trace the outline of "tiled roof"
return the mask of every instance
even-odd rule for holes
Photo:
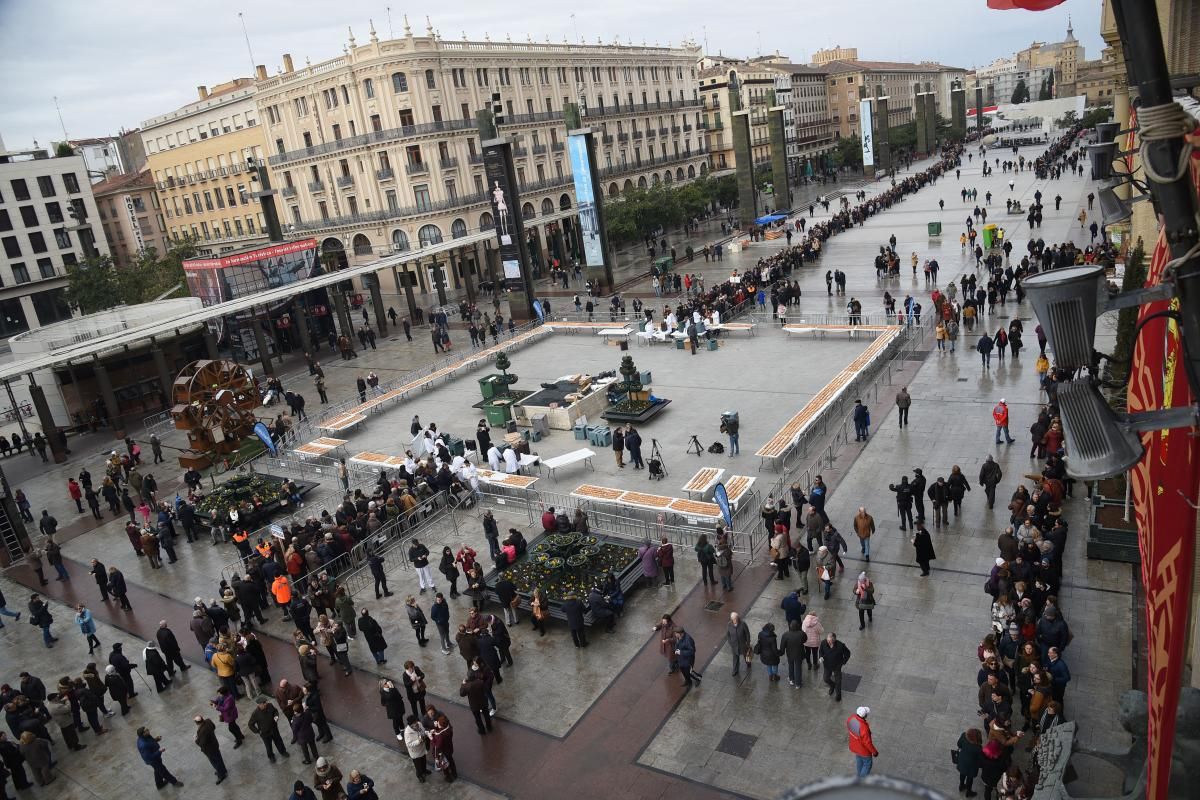
[[[117,174],[93,186],[93,195],[100,196],[136,189],[143,189],[152,187],[154,182],[150,170],[146,169],[138,173]]]

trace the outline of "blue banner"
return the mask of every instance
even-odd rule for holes
[[[714,493],[714,500],[722,512],[727,527],[732,529],[732,515],[727,492],[723,483],[718,483],[715,488]]]
[[[277,455],[277,450],[266,425],[262,422],[258,422],[253,429],[254,433],[259,437],[269,452],[273,455]]]

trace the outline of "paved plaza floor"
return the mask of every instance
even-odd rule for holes
[[[432,796],[487,796],[492,791],[520,797],[774,796],[791,785],[852,770],[842,723],[857,704],[869,705],[880,755],[875,771],[915,779],[952,794],[953,771],[948,753],[963,728],[979,724],[975,712],[975,646],[987,630],[988,600],[981,587],[1006,517],[987,510],[979,487],[968,496],[962,518],[932,532],[938,557],[930,578],[919,578],[906,535],[897,530],[888,484],[919,465],[931,479],[958,463],[974,487],[984,455],[995,454],[1006,475],[997,495],[1004,499],[1036,464],[1028,459],[1027,431],[1040,401],[1032,356],[984,372],[967,336],[957,354],[931,353],[894,373],[914,396],[910,427],[899,431],[889,399],[895,387],[880,386],[869,442],[846,445],[823,473],[833,488],[828,511],[849,539],[851,514],[864,504],[879,524],[869,569],[881,596],[873,624],[860,633],[848,589],[862,563],[854,544],[829,602],[811,594],[806,602],[854,651],[846,672],[861,678],[838,705],[807,678],[803,689],[768,683],[762,665],[731,679],[722,635],[729,610],[744,612],[754,634],[769,620],[783,631],[779,600],[791,582],[774,582],[763,564],[739,565],[733,594],[699,586],[694,559],[681,552],[676,587],[633,591],[616,634],[595,633],[586,652],[571,647],[561,624],[541,639],[525,623],[513,629],[515,666],[497,688],[498,734],[479,740],[457,693],[462,659],[417,646],[399,605],[417,587],[413,573],[397,568],[388,577],[396,596],[380,604],[368,591],[355,599],[380,619],[389,642],[387,667],[377,670],[360,640],[351,647],[356,672],[349,678],[322,666],[324,703],[335,727],[334,756],[343,769],[358,768],[379,782],[382,797],[412,793],[416,788],[408,758],[398,751],[374,690],[377,671],[394,676],[409,657],[429,673],[430,700],[451,714],[462,781],[447,790],[437,780],[419,790]],[[78,442],[71,463],[47,469],[24,456],[3,462],[10,479],[60,518],[74,579],[45,587],[55,601],[87,600],[101,622],[104,645],[122,637],[130,654],[141,650],[128,634],[150,635],[160,618],[170,618],[194,670],[161,698],[144,691],[130,717],[115,722],[116,736],[84,736],[88,751],[61,757],[68,792],[32,790],[27,797],[158,797],[134,752],[132,729],[152,724],[168,746],[167,764],[188,784],[187,797],[217,796],[208,765],[191,743],[192,714],[203,710],[215,685],[185,624],[192,596],[211,597],[232,547],[182,543],[179,563],[152,571],[133,554],[117,520],[94,527],[74,513],[62,487],[84,458],[95,474],[107,442],[95,436]],[[641,370],[652,372],[654,392],[673,399],[668,411],[642,429],[644,438],[659,438],[671,475],[650,490],[642,474],[616,469],[611,452],[597,452],[595,473],[575,467],[537,485],[564,494],[583,481],[683,496],[680,487],[698,465],[722,466],[775,481],[780,474],[760,469],[752,452],[866,345],[842,338],[789,340],[765,321],[760,336],[730,338],[719,351],[692,355],[662,346],[629,348]],[[958,182],[951,175],[829,242],[821,261],[799,272],[803,313],[838,313],[854,295],[869,313],[881,312],[883,291],[929,300],[923,277],[877,282],[871,261],[879,246],[895,233],[899,252],[940,259],[943,284],[974,265],[956,243],[967,208],[958,201],[961,185],[995,192],[989,211],[1000,217],[1010,176],[1017,182],[1014,195],[1028,204],[1036,188],[1066,198],[1061,212],[1049,202],[1042,238],[1087,240],[1074,219],[1090,184],[1081,179],[1040,182],[1027,173],[980,178],[978,157]],[[1131,579],[1129,567],[1084,559],[1084,500],[1082,486],[1067,509],[1073,532],[1064,561],[1063,609],[1076,637],[1066,656],[1074,677],[1066,701],[1086,746],[1119,748],[1126,744],[1115,725],[1118,695],[1130,685]],[[474,430],[480,369],[370,419],[348,448],[402,453],[412,413],[454,432]],[[88,659],[65,606],[54,607],[60,645],[48,651],[25,620],[0,631],[0,677],[8,681],[25,668],[51,683],[62,673],[77,674]],[[511,355],[521,389],[570,373],[615,369],[623,353],[590,335],[556,335]],[[332,401],[351,397],[354,377],[370,368],[394,377],[433,358],[427,334],[414,330],[418,342],[387,341],[355,362],[326,362]],[[297,761],[266,767],[257,740],[233,753],[225,735],[222,742],[239,795],[285,796],[295,777],[312,778]],[[667,670],[650,628],[663,612],[673,612],[696,636],[703,687],[686,695]],[[130,614],[102,605],[84,565],[93,556],[120,567],[135,586]],[[685,454],[688,435],[718,441],[717,416],[728,407],[742,413],[742,457]],[[475,511],[431,531],[430,546],[466,543],[487,552]],[[277,614],[270,614],[265,637],[275,679],[300,677]],[[779,248],[771,241],[717,263],[688,265],[713,282]],[[991,407],[1001,395],[1009,400],[1018,445],[992,445]],[[17,567],[1,583],[11,608],[23,607],[31,574]],[[847,297],[827,298],[823,272],[837,267],[848,273]],[[550,456],[579,446],[569,433],[556,431],[536,447]],[[1088,792],[1112,790],[1110,773],[1095,767],[1079,782]],[[1030,307],[1009,305],[987,323],[993,330],[1014,316],[1031,319]],[[499,511],[501,528],[529,526],[525,512]],[[1028,238],[1023,217],[1006,226],[1019,252]],[[328,484],[310,496],[305,512],[331,501]],[[940,244],[926,236],[926,222],[941,218],[945,231]],[[172,491],[178,470],[165,464],[159,484]],[[452,622],[465,615],[467,604],[455,600]],[[306,370],[293,379],[308,386]]]

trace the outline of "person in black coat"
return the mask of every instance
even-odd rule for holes
[[[927,481],[920,468],[913,468],[914,477],[911,482],[914,503],[916,510],[916,522],[921,523],[925,522],[925,517],[924,498],[926,489]]]
[[[316,746],[316,739],[313,727],[313,717],[311,713],[303,708],[299,702],[293,704],[293,715],[290,721],[290,725],[292,732],[291,744],[299,744],[303,757],[302,764],[310,764],[319,757]]]
[[[615,611],[608,596],[604,595],[598,587],[593,587],[588,598],[588,602],[593,618],[593,622],[597,625],[604,624],[607,632],[613,632],[615,628]]]
[[[403,687],[414,716],[423,716],[427,709],[426,700],[425,673],[410,660],[405,662],[402,678]]]
[[[503,683],[501,672],[501,662],[494,636],[485,628],[477,637],[477,643],[479,651],[479,658],[492,674],[497,685]]]
[[[156,688],[156,692],[160,693],[170,686],[171,680],[168,676],[167,663],[154,642],[148,642],[143,652],[143,656],[146,673],[152,676]]]
[[[507,626],[496,615],[488,615],[488,628],[492,636],[501,661],[506,666],[512,667],[513,663],[511,652],[511,638]]]
[[[128,590],[123,573],[114,566],[108,569],[107,580],[107,584],[108,592],[119,601],[120,605],[123,610],[133,610],[127,596]]]
[[[129,714],[128,700],[130,696],[127,685],[115,667],[111,665],[105,668],[106,676],[104,680],[104,684],[111,698],[120,706],[122,716]]]
[[[906,522],[909,527],[914,524],[913,515],[913,502],[917,495],[912,484],[908,481],[907,476],[902,476],[900,483],[889,485],[889,489],[896,494],[897,509],[900,520],[900,530],[906,530]]]
[[[767,668],[769,681],[779,681],[778,666],[781,660],[777,637],[773,623],[766,623],[760,632],[754,647],[754,653],[759,655],[760,660]]]
[[[388,645],[384,637],[382,629],[378,621],[369,615],[368,609],[363,608],[358,623],[358,629],[363,635],[370,651],[378,664],[387,664],[385,651]]]
[[[29,788],[33,785],[29,780],[24,767],[25,759],[16,743],[7,738],[7,734],[0,732],[0,759],[3,763],[4,767],[13,779],[14,788],[19,791]]]
[[[585,616],[588,610],[583,602],[576,595],[571,595],[564,599],[562,607],[575,648],[588,647],[588,642],[586,637]]]
[[[803,666],[808,658],[804,647],[808,636],[802,629],[802,623],[799,619],[789,623],[789,628],[780,639],[779,644],[788,661],[789,684],[797,687],[803,685]]]
[[[930,535],[923,525],[918,525],[917,529],[912,541],[915,550],[916,560],[922,569],[921,576],[926,578],[930,573],[930,562],[936,558]]]
[[[169,675],[174,678],[176,664],[183,672],[190,668],[182,659],[180,646],[175,635],[168,625],[166,619],[159,622],[159,628],[156,634],[158,646],[167,664]]]
[[[933,507],[935,527],[944,524],[948,524],[948,511],[950,499],[950,489],[944,477],[938,477],[934,483],[929,486],[927,493]]]
[[[109,598],[109,582],[107,569],[103,563],[96,559],[92,559],[90,572],[93,576],[100,592],[103,602],[107,602]]]
[[[823,681],[828,687],[828,695],[835,695],[835,699],[840,702],[842,698],[842,669],[851,656],[850,650],[831,632],[821,644],[818,651],[818,656],[823,666]]]
[[[485,457],[492,445],[489,428],[486,419],[481,419],[478,424],[476,432],[476,438],[479,448],[478,452],[480,457]]]
[[[387,717],[391,721],[394,733],[399,736],[405,725],[405,707],[404,696],[390,679],[382,679],[380,683],[380,705],[384,707]]]
[[[492,723],[488,708],[486,681],[475,674],[463,680],[460,689],[460,696],[467,698],[469,707],[475,720],[479,734],[484,735],[492,730]]]
[[[136,687],[132,679],[132,672],[136,668],[123,653],[121,643],[114,643],[108,660],[110,665],[114,667],[126,684],[128,697],[137,697]]]
[[[958,465],[953,465],[950,477],[946,480],[949,491],[950,499],[954,507],[954,512],[956,517],[960,515],[962,503],[966,492],[972,491],[969,483]]]

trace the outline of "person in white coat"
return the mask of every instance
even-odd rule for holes
[[[510,447],[504,451],[505,472],[509,474],[517,474],[520,470],[520,464],[519,457],[514,448]]]
[[[501,458],[499,450],[494,444],[493,446],[489,448],[487,455],[489,465],[492,471],[496,472],[500,471]]]

